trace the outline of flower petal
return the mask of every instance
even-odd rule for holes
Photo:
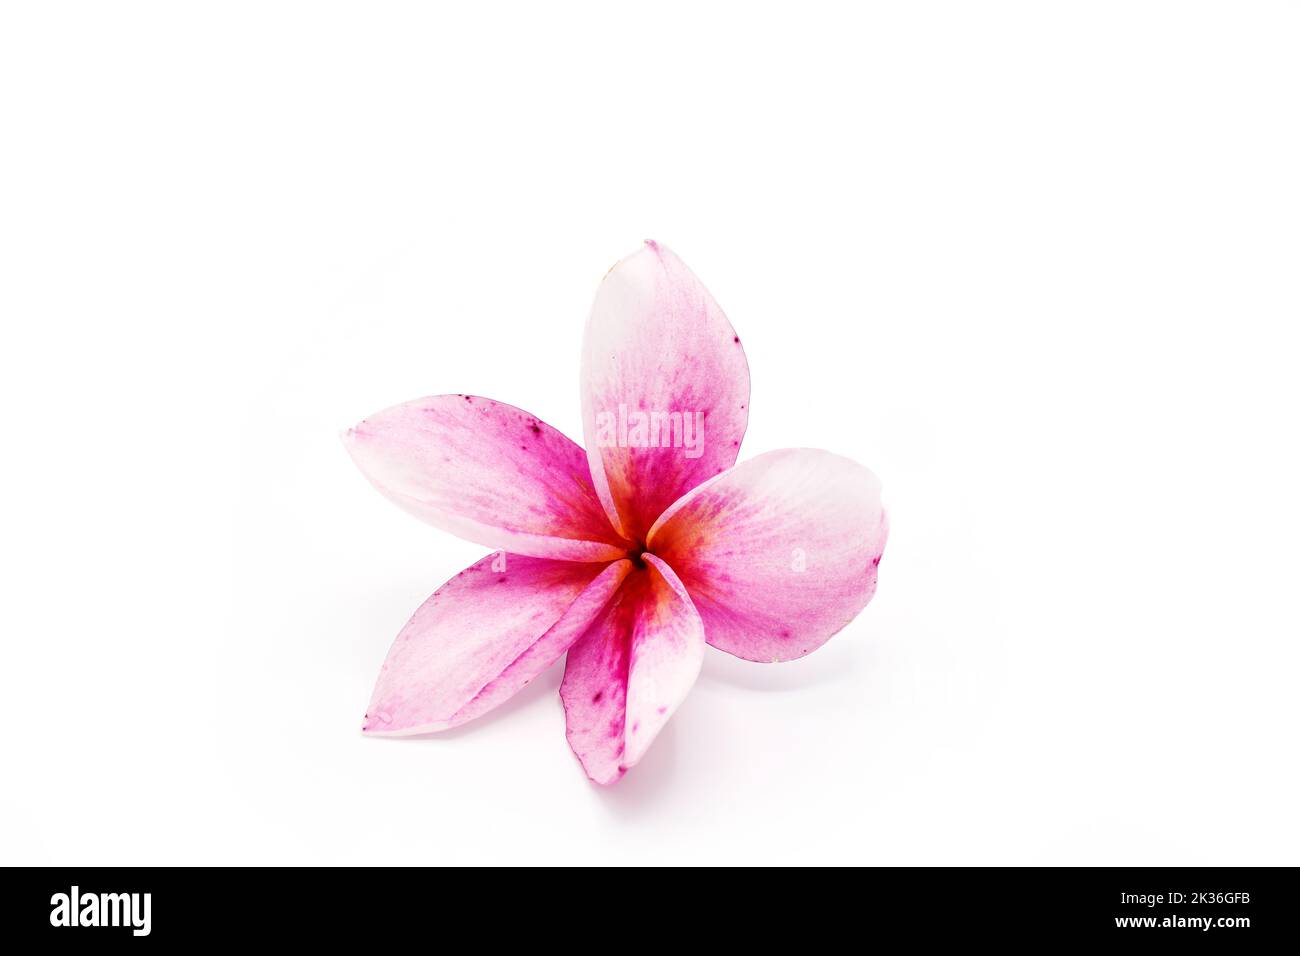
[[[768,453],[743,463],[688,493],[659,518],[650,534],[649,546],[678,572],[703,620],[709,644],[748,660],[773,662],[798,658],[817,648],[853,619],[871,599],[876,587],[877,569],[887,536],[887,522],[880,503],[880,482],[871,471],[843,457],[814,449],[787,449]]]
[[[415,400],[372,415],[344,435],[345,444],[359,468],[377,489],[397,505],[431,524],[473,542],[519,554],[576,561],[608,561],[625,555],[593,491],[583,451],[566,436],[518,408],[485,398],[463,395],[443,395]]]
[[[376,736],[404,736],[448,729],[475,718],[503,702],[558,659],[583,632],[617,590],[633,565],[626,559],[607,565],[552,560],[499,553],[487,556],[441,587],[420,607],[398,635],[383,666],[366,715],[363,731]]]
[[[704,627],[679,579],[668,566],[652,555],[644,556],[649,566],[630,575],[617,595],[569,651],[561,689],[569,743],[593,782],[611,784],[639,761],[695,681],[701,667],[704,644]]]
[[[648,241],[644,248],[621,261],[603,278],[586,327],[582,367],[582,395],[585,439],[594,488],[616,528],[630,539],[641,540],[661,511],[694,486],[734,465],[747,424],[750,383],[746,359],[738,337],[711,295],[677,256],[664,247]],[[678,420],[651,417],[679,413]],[[643,424],[635,415],[647,415]]]

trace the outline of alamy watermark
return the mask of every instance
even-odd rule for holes
[[[687,459],[697,459],[703,455],[704,427],[704,411],[629,410],[627,403],[619,403],[617,412],[606,410],[598,412],[595,417],[597,447],[606,448],[680,448]]]
[[[149,936],[151,929],[151,893],[82,893],[77,885],[73,885],[68,893],[56,893],[51,898],[50,924],[56,927],[130,927],[134,936]]]

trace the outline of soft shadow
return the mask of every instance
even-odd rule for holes
[[[610,786],[590,785],[597,791],[600,801],[614,816],[624,820],[632,820],[656,809],[662,812],[664,795],[670,789],[677,761],[677,720],[670,720],[655,739],[649,750],[637,765],[631,768],[622,779]]]
[[[711,648],[706,653],[699,680],[706,682],[714,682],[750,690],[770,692],[788,692],[831,683],[850,678],[857,670],[856,649],[848,646],[836,646],[831,643],[798,660],[776,663],[758,663],[744,660]]]

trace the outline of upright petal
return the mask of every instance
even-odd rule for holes
[[[483,545],[523,555],[578,561],[606,561],[621,558],[624,553],[593,491],[583,450],[561,433],[518,408],[488,399],[465,395],[444,395],[420,399],[387,409],[364,420],[344,435],[345,445],[361,471],[381,493],[407,511],[441,529]]]
[[[817,449],[786,449],[765,454],[741,464],[688,493],[661,516],[650,533],[649,546],[678,572],[703,620],[709,644],[748,660],[774,662],[801,657],[820,646],[862,611],[875,592],[878,566],[887,536],[887,523],[880,501],[880,482],[873,473],[848,459]]]
[[[704,629],[689,597],[672,569],[652,555],[644,556],[648,566],[630,575],[617,595],[570,650],[560,693],[565,707],[568,742],[592,780],[601,784],[613,783],[639,761],[695,681],[703,659]]]
[[[644,248],[618,263],[606,276],[599,288],[586,329],[582,365],[582,400],[586,446],[594,488],[616,528],[629,538],[640,542],[658,515],[685,492],[734,464],[747,424],[750,383],[746,359],[738,337],[711,295],[677,256],[664,247],[648,241]]]
[[[626,559],[607,565],[561,561],[499,553],[487,556],[441,587],[420,607],[398,635],[383,666],[366,715],[363,731],[376,736],[402,736],[445,730],[475,718],[505,701],[560,657],[584,631],[617,590],[633,565]]]

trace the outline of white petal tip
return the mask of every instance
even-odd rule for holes
[[[392,721],[385,722],[382,714],[374,717],[367,716],[361,728],[361,734],[366,737],[379,738],[390,738],[418,736],[432,734],[451,729],[460,724],[456,721],[450,720],[436,721],[413,726],[397,727],[392,727]]]

